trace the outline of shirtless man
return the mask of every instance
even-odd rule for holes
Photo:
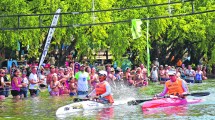
[[[55,74],[55,66],[51,65],[50,68],[50,72],[47,77],[47,79],[48,91],[50,94],[51,96],[51,90],[53,89],[50,88],[50,84],[52,80],[53,74]]]

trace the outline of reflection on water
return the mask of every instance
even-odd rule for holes
[[[151,115],[153,116],[155,114],[164,114],[168,116],[171,115],[175,114],[174,115],[184,116],[187,115],[187,111],[188,109],[187,105],[183,105],[181,106],[176,106],[166,107],[158,108],[154,109],[156,108],[147,109],[143,111],[143,114],[149,116],[147,115]]]
[[[77,116],[82,117],[95,119],[100,120],[121,119],[125,120],[129,120],[150,119],[156,120],[157,119],[167,120],[172,119],[178,119],[201,120],[207,120],[207,119],[211,120],[215,118],[215,114],[214,110],[215,106],[215,97],[214,88],[209,89],[211,92],[210,96],[201,97],[204,101],[200,103],[190,105],[174,107],[160,108],[154,111],[159,111],[155,114],[143,114],[141,109],[141,105],[129,106],[125,103],[130,100],[144,97],[139,97],[136,93],[135,88],[126,87],[126,86],[121,85],[113,90],[115,101],[116,106],[109,108],[100,109],[87,111],[88,110],[75,113],[58,118],[55,114],[56,110],[60,107],[71,103],[72,98],[66,96],[60,97],[43,97],[29,98],[25,100],[21,100],[15,103],[11,98],[7,98],[4,102],[0,102],[0,119],[29,119],[27,120],[36,119],[61,119],[65,120],[66,119],[70,120]],[[187,97],[191,99],[194,97]]]

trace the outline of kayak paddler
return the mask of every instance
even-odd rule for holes
[[[176,74],[176,70],[174,69],[170,69],[168,73],[170,80],[166,81],[165,84],[163,92],[160,93],[155,95],[155,100],[158,97],[164,97],[166,94],[174,96],[178,96],[180,98],[184,98],[183,94],[185,94],[189,93],[189,92],[186,81],[182,80],[184,79],[178,78],[177,78]]]
[[[103,70],[101,70],[101,72],[100,70],[98,74],[99,76],[99,80],[100,82],[96,85],[94,90],[88,95],[86,96],[89,98],[97,99],[97,101],[105,104],[112,104],[114,103],[113,96],[111,94],[111,88],[110,84],[106,81],[107,76],[107,72]]]

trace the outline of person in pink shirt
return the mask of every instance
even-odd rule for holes
[[[99,82],[98,75],[96,72],[96,69],[93,67],[91,70],[90,77],[90,81],[92,89],[95,89],[96,84]]]
[[[2,69],[0,69],[0,100],[4,100],[5,99],[4,86],[5,83],[4,82],[5,71]]]
[[[14,75],[11,82],[11,93],[14,99],[18,100],[19,98],[20,100],[20,88],[22,87],[26,87],[26,85],[22,85],[21,80],[22,82],[22,78],[20,77],[20,73],[21,73],[19,69],[15,69],[14,71]]]

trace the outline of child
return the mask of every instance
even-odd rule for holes
[[[72,79],[70,82],[70,96],[73,97],[71,96],[76,96],[77,94],[77,86],[75,82],[75,79]]]
[[[21,87],[20,92],[20,97],[23,98],[27,98],[28,89],[28,85],[29,83],[28,79],[26,75],[27,75],[27,71],[23,71],[22,74],[22,79],[21,83],[24,84],[25,87]]]

